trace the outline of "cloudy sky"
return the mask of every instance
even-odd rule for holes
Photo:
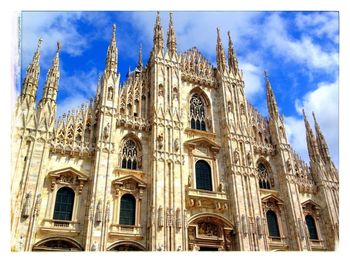
[[[339,35],[338,12],[174,12],[173,17],[177,38],[178,51],[183,52],[195,46],[215,65],[216,27],[220,28],[222,41],[227,52],[228,44],[227,31],[230,31],[238,57],[239,67],[243,70],[248,100],[267,117],[266,99],[264,81],[264,69],[266,69],[276,96],[280,112],[284,114],[289,141],[297,152],[308,162],[302,110],[304,108],[313,127],[312,112],[314,112],[326,138],[334,162],[338,167],[338,73]],[[119,62],[118,69],[124,82],[129,66],[134,69],[137,63],[138,51],[141,43],[143,48],[143,63],[146,64],[151,50],[156,12],[21,12],[21,42],[20,52],[21,72],[17,87],[18,93],[27,67],[31,60],[39,38],[43,38],[41,53],[41,70],[38,94],[38,101],[41,97],[46,74],[54,56],[57,40],[62,43],[60,66],[61,74],[58,96],[58,115],[77,107],[95,94],[98,75],[103,72],[108,44],[110,40],[113,22],[117,25],[117,43],[119,51]],[[161,18],[165,40],[169,17],[168,12],[161,12]]]

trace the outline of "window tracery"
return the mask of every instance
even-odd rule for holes
[[[204,131],[208,130],[206,128],[206,124],[205,120],[206,120],[205,106],[202,99],[198,94],[194,94],[191,98],[190,103],[190,114],[191,124],[191,128]]]
[[[270,171],[268,169],[266,165],[260,162],[259,162],[257,167],[259,180],[259,187],[263,189],[271,189],[273,186],[273,180],[271,177]]]
[[[122,155],[121,160],[122,160],[121,164],[122,168],[136,170],[140,168],[141,168],[141,156],[139,156],[140,152],[135,141],[131,139],[128,139],[124,144],[121,154]]]

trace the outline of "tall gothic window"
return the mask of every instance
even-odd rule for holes
[[[274,237],[280,237],[280,235],[277,218],[276,213],[270,210],[266,213],[267,224],[268,223],[269,236]]]
[[[210,166],[206,161],[200,160],[196,162],[195,171],[196,169],[196,188],[199,189],[207,190],[212,191],[212,187],[211,168]]]
[[[73,208],[75,195],[73,190],[71,188],[67,187],[62,187],[57,192],[55,205],[53,219],[64,220],[68,220],[69,222],[72,218]]]
[[[121,199],[120,207],[120,211],[119,224],[126,225],[135,225],[135,212],[136,202],[134,196],[130,194],[124,194]]]
[[[135,170],[138,169],[137,160],[137,147],[135,141],[131,140],[127,140],[124,145],[123,149],[122,150],[122,168],[131,169]]]
[[[305,219],[307,226],[309,234],[309,238],[312,239],[317,240],[318,238],[316,226],[315,222],[313,217],[309,215],[308,214],[305,218]]]
[[[194,94],[191,99],[190,102],[190,112],[191,128],[194,129],[206,131],[205,114],[205,107],[202,99],[198,94]]]
[[[271,185],[267,168],[264,164],[260,163],[259,162],[258,167],[259,183],[259,187],[263,189],[271,189]]]

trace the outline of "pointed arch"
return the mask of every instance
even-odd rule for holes
[[[208,97],[205,92],[198,87],[196,87],[190,91],[188,102],[189,106],[189,126],[193,129],[205,131],[211,130],[212,125],[211,120],[211,106],[210,101]]]
[[[259,183],[259,187],[262,189],[270,189],[274,187],[274,180],[271,167],[269,163],[263,158],[260,158],[257,162],[256,164],[258,176]]]
[[[122,139],[122,140],[120,152],[121,159],[120,160],[120,167],[125,169],[138,170],[142,168],[142,147],[141,143],[139,139],[135,134],[131,133],[127,135]]]

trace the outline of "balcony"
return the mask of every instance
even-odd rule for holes
[[[269,236],[268,238],[269,242],[269,246],[270,250],[287,250],[288,248],[287,238],[285,237],[281,237]]]
[[[188,188],[187,189],[187,208],[189,209],[200,208],[206,208],[213,209],[217,212],[223,212],[223,211],[228,209],[228,207],[227,196],[225,192],[209,191],[200,189]]]
[[[110,227],[109,235],[112,236],[134,237],[135,240],[143,239],[142,232],[142,226],[128,225],[112,224]]]
[[[54,233],[63,233],[67,235],[76,236],[80,234],[81,228],[80,223],[75,221],[60,220],[54,219],[44,219],[40,227],[41,232],[42,231]]]

